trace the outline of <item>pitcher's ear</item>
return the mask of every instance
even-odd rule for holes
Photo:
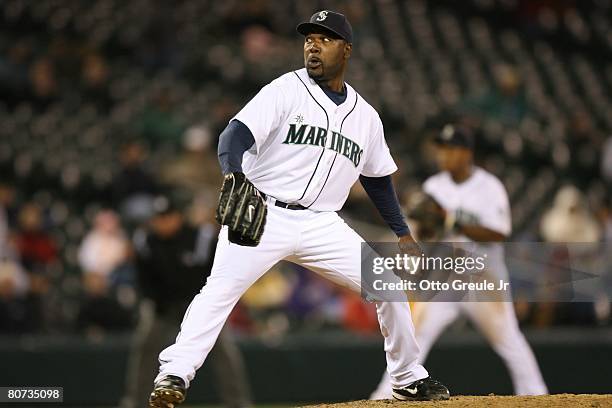
[[[347,59],[351,56],[352,50],[352,44],[347,42],[348,43],[345,43],[344,53],[344,57]]]

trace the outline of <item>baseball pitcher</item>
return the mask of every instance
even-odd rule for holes
[[[222,225],[211,274],[201,292],[194,298],[186,312],[175,343],[160,353],[159,360],[161,364],[150,399],[150,407],[171,407],[182,402],[186,391],[197,370],[204,362],[232,309],[246,290],[279,260],[286,260],[300,264],[344,287],[360,292],[360,248],[363,241],[336,213],[343,205],[353,184],[359,179],[384,218],[397,235],[402,246],[414,243],[400,210],[390,176],[397,168],[386,144],[382,124],[377,113],[344,79],[352,48],[353,35],[351,26],[344,15],[328,10],[315,13],[310,20],[297,26],[297,31],[305,37],[303,52],[305,68],[286,73],[265,86],[231,121],[220,137],[218,153],[224,179],[216,218]],[[384,342],[393,396],[403,400],[433,400],[450,398],[448,389],[430,377],[418,360],[419,351],[407,302],[381,302],[376,305]]]

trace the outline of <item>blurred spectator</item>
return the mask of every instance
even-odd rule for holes
[[[7,217],[6,212],[2,205],[0,203],[0,259],[5,258],[8,254],[9,236],[8,221]]]
[[[289,281],[282,271],[282,263],[271,269],[253,284],[244,294],[240,300],[241,305],[245,306],[248,310],[254,324],[251,328],[255,333],[268,341],[278,341],[285,336],[290,327],[289,321],[286,314],[285,307],[287,301],[291,293],[291,286]]]
[[[484,93],[480,95],[471,96],[460,104],[459,110],[465,114],[479,120],[494,120],[506,125],[517,126],[525,116],[528,110],[527,101],[523,86],[522,80],[518,71],[514,66],[506,64],[499,64],[493,68],[494,86]]]
[[[70,84],[79,76],[81,68],[82,50],[85,45],[82,40],[71,38],[63,33],[56,33],[45,38],[45,44],[38,44],[47,48],[46,55],[53,63],[54,75],[58,81],[58,85],[67,86],[64,80],[68,80]],[[73,89],[63,88],[63,90],[76,90],[79,88],[70,86]]]
[[[236,99],[225,95],[217,99],[209,112],[210,116],[207,120],[210,120],[210,127],[214,139],[212,144],[216,147],[219,136],[225,128],[230,120],[238,111],[241,107],[236,103]]]
[[[59,89],[54,69],[53,62],[48,57],[43,57],[32,64],[29,74],[31,89],[33,100],[37,108],[43,110],[58,97]]]
[[[32,52],[31,45],[24,39],[16,41],[5,53],[0,53],[0,92],[3,96],[2,100],[10,107],[14,107],[19,102],[23,100],[27,97],[29,91],[28,86],[27,60]]]
[[[14,186],[6,182],[0,181],[0,207],[4,208],[5,216],[5,220],[9,229],[12,229],[16,227],[17,220],[18,216],[18,209],[16,205],[16,192]]]
[[[368,213],[374,208],[365,191],[360,183],[355,183],[350,189],[348,198],[342,211],[346,213],[356,217],[360,214]],[[372,216],[379,222],[379,218],[375,212]]]
[[[253,0],[246,3],[234,3],[232,7],[227,10],[226,24],[230,27],[232,32],[240,32],[246,28],[256,25],[264,27],[268,29],[272,29],[272,26],[270,8],[271,4],[269,0]]]
[[[327,313],[336,308],[330,305],[335,305],[338,289],[335,285],[324,279],[320,279],[310,271],[305,268],[298,265],[290,264],[294,272],[291,277],[292,285],[292,291],[290,296],[287,300],[285,309],[294,325],[305,327],[309,329],[318,329],[332,321],[338,322],[340,313]]]
[[[289,47],[281,41],[281,39],[266,28],[260,25],[251,25],[243,30],[241,36],[242,57],[246,61],[239,67],[248,67],[244,73],[245,79],[257,83],[265,82],[269,76],[269,72],[282,72],[289,62],[286,57]]]
[[[84,283],[84,296],[78,314],[76,323],[77,329],[83,333],[88,337],[94,339],[100,338],[109,332],[117,332],[126,331],[132,327],[132,315],[130,311],[120,304],[118,300],[112,296],[109,290],[109,283],[102,275],[94,274],[90,274],[85,276]]]
[[[543,272],[546,276],[543,290],[547,291],[543,296],[554,301],[567,303],[543,302],[537,305],[534,319],[534,323],[539,326],[547,326],[551,324],[592,324],[596,318],[594,303],[588,302],[571,302],[574,296],[572,267],[584,252],[591,248],[580,244],[598,242],[601,236],[601,229],[595,217],[589,209],[585,195],[574,186],[568,185],[560,189],[556,194],[553,205],[543,216],[540,227],[540,233],[546,242],[560,244],[550,247],[551,255]]]
[[[20,259],[23,265],[29,272],[40,275],[44,275],[47,271],[47,267],[53,262],[57,260],[57,246],[51,236],[45,231],[43,223],[43,215],[41,207],[34,203],[27,203],[21,209],[19,213],[19,230],[16,237],[16,243]]]
[[[608,196],[600,207],[598,212],[598,216],[600,223],[602,227],[602,241],[607,242],[612,242],[612,206],[611,208],[612,199]]]
[[[45,327],[49,310],[47,303],[51,285],[50,278],[52,267],[57,265],[58,259],[58,248],[54,240],[44,227],[43,218],[43,209],[36,203],[26,203],[20,210],[18,216],[19,225],[15,240],[17,251],[21,264],[27,272],[29,281],[29,296],[28,300],[32,319],[31,326],[41,330]]]
[[[364,304],[360,296],[348,290],[343,289],[328,281],[321,278],[305,268],[291,264],[286,264],[291,266],[294,273],[291,275],[292,288],[290,296],[285,300],[285,310],[295,328],[310,330],[316,330],[325,328],[340,329],[340,328],[359,333],[378,333],[379,327],[376,312],[373,304]]]
[[[128,260],[129,243],[122,230],[117,215],[109,210],[103,210],[95,216],[93,228],[85,237],[79,249],[78,259],[83,275],[84,298],[77,321],[78,327],[83,330],[89,335],[94,336],[100,335],[107,331],[115,331],[129,328],[131,324],[130,306],[134,304],[134,295],[126,294],[125,290],[130,291],[125,281],[129,282],[129,278],[121,275],[130,271],[122,268]]]
[[[567,243],[576,242],[598,242],[601,236],[601,231],[596,219],[589,209],[584,195],[574,186],[566,186],[558,191],[554,201],[553,207],[544,214],[541,224],[541,234],[544,239],[549,242]]]
[[[157,358],[162,349],[171,344],[191,300],[201,289],[211,270],[218,227],[214,224],[208,223],[195,227],[186,223],[181,211],[167,196],[156,197],[154,208],[155,212],[147,231],[138,231],[135,236],[136,261],[139,285],[144,300],[141,304],[139,322],[135,336],[126,379],[126,394],[121,407],[146,407],[151,386],[158,368]],[[219,394],[225,407],[251,407],[250,393],[240,353],[227,331],[223,329],[210,355],[219,388]]]
[[[188,224],[193,225],[203,225],[212,224],[216,225],[217,221],[214,218],[218,200],[218,186],[200,190],[193,199],[190,205],[185,213],[185,217]]]
[[[601,160],[601,173],[604,179],[608,184],[608,186],[612,187],[612,136],[608,136],[603,146]]]
[[[375,307],[373,303],[365,303],[359,295],[344,289],[342,292],[343,306],[343,327],[348,330],[359,333],[377,333],[379,330],[379,323]]]
[[[155,16],[151,18],[147,27],[138,40],[138,45],[135,51],[135,55],[139,65],[149,72],[153,72],[161,70],[171,70],[174,72],[180,72],[184,57],[183,53],[187,50],[178,43],[177,33],[181,30],[171,24],[172,20],[166,17],[176,11],[172,3],[159,3],[155,9]]]
[[[209,128],[205,125],[191,126],[183,135],[183,153],[163,166],[159,173],[160,180],[174,189],[180,189],[189,193],[192,198],[196,192],[208,187],[216,188],[221,184],[222,177],[215,149],[212,149],[212,139]]]
[[[584,111],[579,111],[573,114],[568,126],[567,135],[569,146],[571,146],[570,153],[570,157],[569,176],[581,187],[586,187],[599,176],[600,168],[599,162],[600,158],[599,154],[602,144],[602,136],[594,127],[591,117]]]
[[[110,108],[112,102],[108,90],[108,83],[109,69],[103,56],[97,53],[91,52],[84,56],[82,67],[81,77],[83,93],[89,101],[95,101],[96,105],[105,111]]]
[[[274,35],[264,27],[258,25],[254,25],[245,29],[242,34],[242,54],[248,64],[256,64],[266,60],[273,56],[275,44],[273,44],[274,39]]]
[[[20,265],[13,261],[4,258],[0,258],[0,334],[19,334],[32,331],[36,328],[37,322],[37,318],[36,305],[32,303],[28,295],[29,285],[29,280],[27,275]]]
[[[113,180],[111,190],[112,201],[115,208],[120,209],[123,219],[131,223],[139,223],[149,218],[152,212],[152,202],[154,195],[158,193],[159,188],[156,181],[145,166],[145,161],[147,154],[144,146],[140,143],[136,141],[131,141],[126,143],[121,147],[120,160],[121,169]]]
[[[93,229],[86,235],[80,247],[78,256],[80,266],[85,276],[100,275],[108,280],[118,267],[127,261],[129,244],[127,239],[121,228],[118,216],[112,210],[102,210],[95,216]]]
[[[185,126],[174,111],[175,107],[175,102],[172,92],[168,89],[164,88],[156,94],[137,120],[135,124],[136,133],[144,137],[153,148],[157,147],[161,144],[167,144],[178,145]]]

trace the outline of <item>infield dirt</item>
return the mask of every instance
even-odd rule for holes
[[[544,396],[498,396],[494,395],[482,396],[454,396],[449,401],[427,402],[404,402],[392,400],[386,400],[372,401],[364,400],[341,403],[310,405],[306,408],[394,408],[404,407],[427,408],[463,408],[498,407],[545,408],[571,407],[576,408],[601,408],[612,407],[612,395],[608,394],[557,394]]]

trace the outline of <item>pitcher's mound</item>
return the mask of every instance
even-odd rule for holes
[[[550,408],[568,407],[575,408],[601,408],[612,407],[612,395],[608,394],[555,394],[557,395],[535,396],[498,396],[494,395],[484,396],[454,396],[448,401],[428,402],[404,402],[393,400],[384,400],[374,401],[362,400],[343,403],[311,405],[307,408],[396,408],[405,407],[428,408],[468,408],[493,407]]]

